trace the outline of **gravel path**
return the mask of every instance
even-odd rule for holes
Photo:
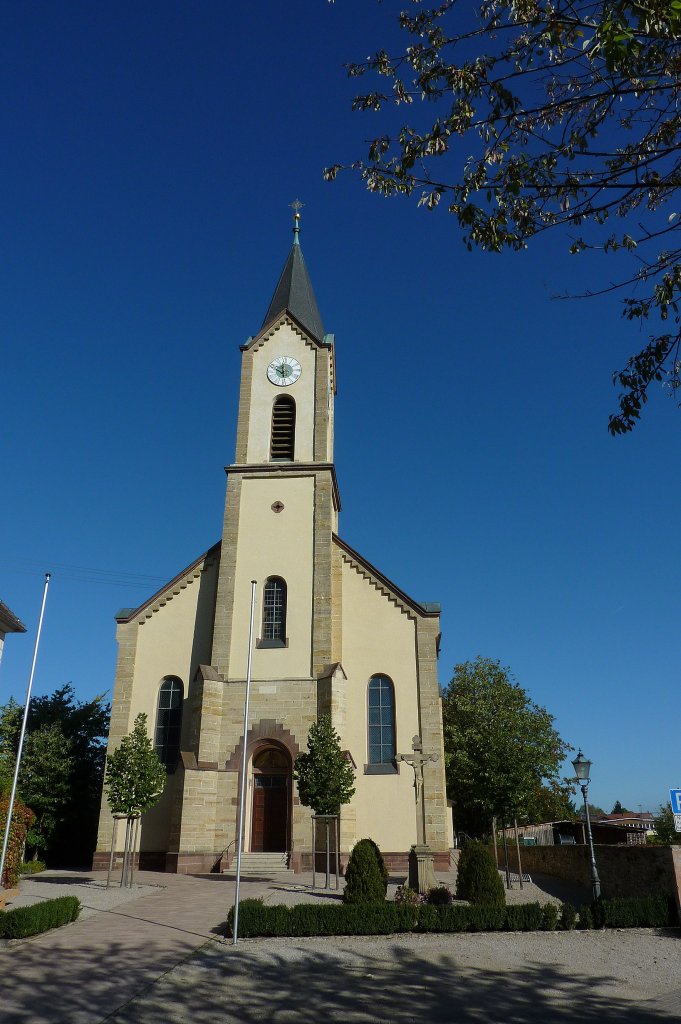
[[[648,930],[600,932],[475,934],[467,935],[243,941],[237,946],[209,944],[111,1017],[111,1024],[258,1024],[269,1022],[281,1024],[431,1024],[482,1024],[567,1024],[573,1022],[608,1024],[629,1020],[638,1024],[681,1020],[681,941],[677,933]]]

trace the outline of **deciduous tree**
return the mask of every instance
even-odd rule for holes
[[[144,813],[157,803],[163,791],[166,780],[166,771],[153,747],[147,733],[146,714],[139,714],[135,719],[132,732],[122,739],[119,747],[107,759],[104,787],[113,814],[135,815]]]
[[[341,806],[349,801],[355,792],[354,781],[354,770],[341,749],[339,737],[332,725],[330,716],[324,715],[310,727],[307,743],[308,752],[297,756],[294,767],[294,777],[298,784],[299,797],[303,805],[311,807],[316,815],[335,815],[340,813]]]
[[[681,833],[676,831],[674,817],[670,804],[660,805],[657,815],[654,819],[655,836],[650,841],[658,845],[677,845],[681,844]]]
[[[104,768],[106,735],[108,731],[110,708],[103,694],[89,701],[79,701],[71,683],[58,687],[53,694],[33,698],[30,706],[18,790],[23,799],[36,813],[36,821],[28,838],[52,864],[86,864],[94,850]],[[16,761],[23,711],[23,707],[12,699],[0,709],[0,793],[9,791]]]
[[[443,696],[444,747],[448,794],[453,801],[457,828],[478,835],[488,831],[492,815],[526,815],[541,784],[558,784],[560,767],[568,748],[553,726],[553,718],[546,709],[536,705],[500,663],[483,657],[478,658],[455,666],[454,675]]]
[[[370,76],[372,87],[354,99],[354,109],[381,112],[381,126],[363,158],[352,163],[372,193],[417,195],[419,204],[434,210],[442,201],[458,221],[466,244],[492,251],[524,249],[535,235],[561,229],[574,256],[595,249],[614,254],[612,271],[591,294],[613,290],[622,296],[624,317],[652,328],[647,344],[613,375],[620,390],[618,411],[610,417],[609,430],[616,435],[633,429],[652,383],[663,382],[677,400],[681,395],[679,298],[681,291],[681,207],[677,195],[681,179],[681,115],[679,111],[681,68],[681,3],[677,0],[481,0],[471,8],[456,0],[446,0],[429,9],[418,0],[401,1],[396,16],[405,41],[348,67],[350,76]],[[342,164],[326,169],[326,178],[334,178]],[[393,104],[410,115],[389,112]]]

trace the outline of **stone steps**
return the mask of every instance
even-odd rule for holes
[[[287,853],[242,853],[241,862],[241,876],[255,876],[266,877],[273,874],[290,873],[287,865],[288,857]],[[229,867],[222,873],[236,874],[236,857],[234,857]]]

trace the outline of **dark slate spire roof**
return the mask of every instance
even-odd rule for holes
[[[311,283],[298,239],[297,231],[294,227],[294,242],[271,301],[262,325],[263,328],[287,310],[316,341],[323,342],[325,334]]]

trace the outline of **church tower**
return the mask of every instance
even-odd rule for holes
[[[375,838],[393,868],[405,867],[409,849],[417,840],[413,773],[397,755],[409,751],[414,736],[433,757],[423,767],[422,831],[440,867],[446,867],[453,836],[445,796],[441,711],[437,674],[440,606],[415,602],[338,536],[339,494],[333,458],[335,379],[334,335],[325,333],[300,245],[299,210],[295,205],[293,243],[259,332],[243,345],[235,459],[227,468],[227,488],[222,539],[147,603],[118,613],[119,656],[109,746],[113,749],[131,728],[137,710],[146,710],[157,750],[168,767],[168,782],[160,804],[144,818],[141,863],[178,871],[206,870],[234,859],[239,806],[239,772],[246,757],[245,850],[253,854],[276,853],[297,871],[311,864],[311,811],[300,804],[292,772],[296,757],[305,750],[309,727],[323,714],[329,714],[355,772],[356,794],[341,814],[341,852],[344,860],[359,837]],[[252,579],[257,585],[249,728],[242,736]],[[107,848],[111,820],[103,807],[97,859]]]

